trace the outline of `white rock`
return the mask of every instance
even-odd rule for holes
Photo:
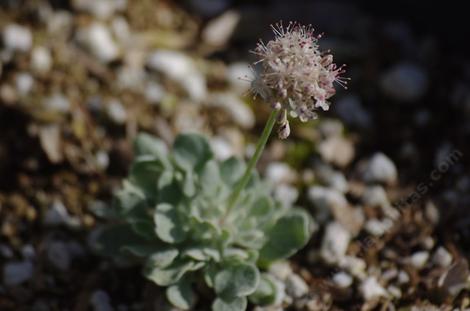
[[[148,82],[145,88],[145,96],[148,102],[152,104],[158,104],[163,100],[166,95],[166,93],[164,89],[160,84],[153,82]]]
[[[202,32],[202,39],[208,44],[214,46],[222,46],[226,44],[229,40],[235,30],[236,27],[239,22],[241,17],[239,13],[233,10],[230,10],[225,12],[221,15],[208,22],[208,23]]]
[[[328,138],[320,143],[318,147],[318,151],[322,157],[326,162],[331,163],[340,167],[344,167],[348,165],[353,159],[355,154],[355,150],[352,142],[340,136],[334,136]]]
[[[109,116],[111,120],[118,124],[124,124],[127,120],[127,111],[119,100],[114,99],[110,101],[106,107],[107,109],[108,116]]]
[[[119,55],[119,48],[112,36],[110,31],[104,24],[97,22],[93,22],[93,23],[79,30],[77,38],[79,42],[85,46],[91,53],[101,61],[106,63],[117,59]]]
[[[55,268],[63,271],[67,271],[70,267],[72,258],[66,245],[66,244],[60,241],[53,241],[48,243],[47,244],[47,259]]]
[[[286,293],[290,296],[294,298],[299,298],[306,295],[309,291],[309,287],[308,286],[302,278],[296,274],[290,274],[285,281],[285,287]]]
[[[346,254],[351,238],[350,232],[337,222],[330,222],[326,228],[324,236],[322,242],[320,253],[325,262],[332,264],[339,262]]]
[[[15,286],[20,284],[28,280],[32,277],[34,268],[32,263],[30,261],[26,260],[27,261],[11,262],[5,264],[3,270],[3,283],[7,286]]]
[[[33,260],[36,256],[36,252],[34,248],[31,244],[26,244],[28,245],[24,245],[21,250],[21,255],[22,253],[23,258],[30,260]]]
[[[352,285],[353,279],[348,273],[342,272],[337,272],[333,277],[333,281],[338,287],[343,288],[347,288]]]
[[[364,299],[367,301],[375,299],[382,297],[387,297],[387,292],[379,283],[375,277],[368,277],[368,278],[364,280],[360,286],[360,291]]]
[[[66,112],[70,111],[70,102],[67,97],[61,94],[58,93],[46,98],[45,98],[43,103],[44,103],[45,108],[53,111],[62,112]]]
[[[282,281],[285,281],[288,277],[289,275],[293,274],[293,272],[288,262],[284,261],[280,261],[273,263],[269,268],[269,272],[277,278]]]
[[[92,294],[90,298],[90,303],[94,311],[114,311],[114,309],[111,305],[111,300],[109,296],[105,291],[101,290],[95,290]]]
[[[433,263],[442,267],[449,267],[452,262],[453,256],[442,246],[438,248],[434,254],[432,259]]]
[[[16,24],[8,24],[3,30],[3,42],[6,48],[12,50],[26,52],[30,50],[33,41],[32,34],[29,28]]]
[[[120,88],[133,90],[138,91],[143,91],[143,86],[148,78],[146,74],[142,68],[137,66],[122,66],[117,71],[117,82]]]
[[[349,187],[348,183],[344,175],[340,171],[336,171],[329,166],[322,163],[316,163],[314,170],[320,182],[342,193],[346,193]]]
[[[356,95],[349,95],[340,99],[336,102],[334,106],[337,112],[341,119],[345,121],[347,124],[361,128],[367,128],[371,126],[372,118],[369,112],[362,106],[360,98]]]
[[[61,201],[55,200],[44,215],[43,224],[47,226],[54,226],[65,225],[70,227],[75,228],[80,226],[80,221],[78,218],[70,216],[66,208]]]
[[[323,119],[318,126],[318,129],[321,134],[326,138],[336,137],[342,135],[344,131],[344,126],[342,122],[338,120],[330,119]]]
[[[243,128],[248,129],[253,127],[255,123],[255,117],[253,111],[237,96],[231,93],[215,93],[211,95],[209,100],[209,104],[216,107],[220,107],[230,115],[233,121]]]
[[[35,82],[33,77],[28,73],[17,73],[16,78],[15,76],[16,88],[17,90],[20,95],[25,96],[29,94],[33,88]]]
[[[167,50],[158,50],[150,55],[147,61],[147,65],[152,69],[161,72],[169,78],[180,84],[183,89],[188,93],[191,99],[198,101],[202,100],[206,97],[207,93],[206,79],[198,69],[192,59],[180,52]]]
[[[60,163],[63,159],[61,131],[57,124],[53,124],[49,125],[41,126],[38,133],[40,143],[43,150],[46,154],[48,158],[51,163]]]
[[[230,65],[227,69],[226,74],[226,78],[229,83],[232,87],[238,94],[242,94],[246,92],[250,89],[251,85],[250,81],[254,80],[254,73],[252,69],[250,69],[249,64],[244,62],[238,62]]]
[[[330,219],[331,215],[348,229],[353,229],[352,227],[356,227],[355,225],[356,221],[360,221],[359,216],[361,215],[353,215],[356,211],[351,207],[350,207],[343,193],[333,189],[320,186],[313,186],[308,189],[308,199],[314,204],[315,217],[318,222],[323,223]],[[353,225],[351,228],[350,225]]]
[[[126,44],[131,38],[131,33],[129,27],[129,25],[124,17],[120,16],[115,16],[117,17],[114,17],[111,23],[111,27],[114,35],[121,43]]]
[[[366,188],[362,196],[362,200],[365,205],[372,207],[378,207],[385,208],[391,206],[384,188],[382,186],[378,185],[373,185],[375,186],[370,186]]]
[[[266,180],[274,184],[290,183],[296,180],[297,176],[295,171],[288,165],[282,162],[271,162],[267,167],[265,173]]]
[[[4,244],[0,244],[0,256],[6,259],[11,259],[14,255],[13,251],[12,250],[9,246]]]
[[[362,259],[357,257],[351,256],[345,256],[339,261],[339,266],[347,271],[352,275],[360,279],[364,279],[365,278],[366,274],[365,270],[367,266],[366,262]]]
[[[221,161],[225,160],[234,155],[234,151],[232,145],[225,139],[221,137],[213,137],[210,141],[211,148],[213,151],[216,158],[217,159]]]
[[[375,236],[381,236],[383,235],[390,230],[393,226],[393,221],[387,218],[382,220],[374,219],[370,219],[365,223],[364,227],[366,231]]]
[[[411,255],[410,259],[409,257],[410,262],[415,268],[420,269],[424,267],[428,261],[429,257],[429,252],[425,251],[418,251]]]
[[[409,282],[410,281],[410,277],[409,276],[405,271],[401,270],[398,275],[398,282],[401,284],[405,284]]]
[[[106,19],[114,15],[118,11],[122,11],[126,9],[127,5],[127,0],[98,0],[100,1],[92,0],[73,0],[72,4],[74,8],[80,10],[85,11],[92,14],[97,18]]]
[[[414,64],[408,63],[401,63],[396,65],[386,72],[381,78],[380,85],[383,92],[387,95],[404,102],[414,101],[420,98],[426,92],[428,85],[428,79],[427,75],[422,68]]]
[[[335,207],[339,209],[348,207],[348,203],[343,193],[333,189],[320,186],[311,186],[308,191],[308,197],[313,204],[314,204],[316,208],[321,209],[333,210]]]
[[[379,152],[373,155],[369,161],[363,175],[363,179],[367,182],[376,182],[388,184],[392,184],[396,183],[398,176],[397,169],[394,163],[384,154]]]
[[[297,188],[286,184],[280,184],[275,187],[274,194],[276,200],[280,202],[284,206],[289,207],[293,205],[297,200],[299,195],[299,192]]]
[[[45,73],[49,72],[52,66],[52,57],[50,51],[46,48],[41,46],[37,46],[32,50],[31,57],[31,68],[34,72],[42,74]]]
[[[388,292],[394,297],[398,299],[400,299],[402,296],[402,292],[400,288],[392,285],[390,285],[387,289]]]
[[[95,159],[97,167],[101,170],[106,170],[109,165],[110,160],[109,157],[108,153],[106,151],[100,150],[95,155]]]

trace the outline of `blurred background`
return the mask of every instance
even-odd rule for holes
[[[284,308],[291,310],[394,310],[402,307],[417,310],[446,310],[452,306],[464,309],[470,302],[467,289],[470,236],[470,146],[470,75],[467,12],[460,2],[388,1],[174,0],[0,0],[0,310],[164,310],[161,291],[141,277],[138,269],[120,269],[90,253],[87,240],[99,221],[92,212],[110,203],[112,195],[126,175],[132,156],[132,140],[139,131],[151,132],[169,144],[179,132],[196,131],[209,135],[217,158],[249,155],[268,115],[270,106],[248,95],[253,55],[249,53],[260,38],[267,42],[272,36],[270,23],[296,21],[311,25],[324,36],[320,41],[321,50],[331,50],[337,64],[347,63],[348,90],[338,87],[338,94],[331,99],[331,111],[321,113],[319,120],[305,124],[294,122],[291,137],[283,142],[273,136],[258,168],[275,186],[275,196],[310,210],[319,228],[308,247],[283,268],[300,278],[299,288],[291,288]],[[203,298],[197,307],[204,311]],[[334,254],[332,261],[324,254]]]

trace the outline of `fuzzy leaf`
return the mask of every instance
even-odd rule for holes
[[[144,273],[145,277],[152,281],[160,286],[167,286],[175,284],[188,272],[197,270],[203,267],[205,263],[197,263],[190,261],[175,261],[170,265],[166,267],[162,268],[158,267],[152,267],[151,265],[147,265],[144,269]]]
[[[115,194],[115,203],[114,205],[117,209],[120,214],[125,214],[131,211],[139,205],[145,198],[144,193],[135,185],[126,180],[123,183],[123,188]]]
[[[157,205],[156,210],[154,215],[155,227],[155,231],[159,238],[163,241],[170,243],[178,243],[184,240],[186,236],[186,232],[183,228],[179,213],[176,207],[166,203],[162,203]]]
[[[154,223],[150,220],[136,219],[138,220],[135,220],[131,221],[131,226],[135,233],[136,233],[146,240],[151,240],[155,239],[156,236],[155,231],[155,227]]]
[[[196,297],[194,293],[188,280],[182,279],[178,283],[167,288],[166,292],[166,296],[169,302],[176,307],[181,309],[186,310],[190,309],[195,303]]]
[[[208,142],[205,137],[197,134],[185,134],[179,135],[176,139],[173,148],[175,163],[184,170],[197,170],[203,166],[205,162],[212,158],[213,154],[211,150]]]
[[[199,182],[201,186],[203,192],[209,195],[217,195],[217,191],[220,187],[221,179],[218,164],[213,160],[206,162],[200,175],[200,180]]]
[[[303,210],[296,209],[291,211],[279,219],[275,225],[268,231],[268,242],[263,247],[260,252],[260,264],[266,265],[274,261],[288,257],[292,255],[304,246],[305,246],[309,239],[311,234],[310,229],[310,216]]]
[[[253,264],[239,263],[235,263],[218,272],[215,278],[214,286],[216,293],[220,296],[228,298],[243,297],[249,295],[255,291],[259,282],[259,270]]]
[[[164,166],[168,166],[168,159],[167,161],[168,153],[168,149],[164,142],[148,134],[144,133],[139,133],[134,142],[134,151],[137,156],[151,156],[159,159],[164,165]]]
[[[172,264],[174,260],[175,260],[179,253],[179,252],[176,248],[168,247],[161,247],[160,249],[156,250],[154,250],[150,257],[147,260],[146,264],[146,268],[150,269],[157,268],[165,268]]]
[[[247,307],[247,301],[246,297],[238,297],[230,299],[218,297],[214,301],[212,306],[212,310],[215,311],[245,311]]]
[[[260,278],[260,282],[255,292],[249,296],[249,300],[254,304],[263,306],[273,304],[280,300],[284,293],[282,288],[278,285],[278,281],[274,279],[271,275],[263,273]]]
[[[239,181],[243,174],[246,166],[244,162],[234,157],[232,157],[220,163],[220,174],[223,180],[227,185],[232,186]]]
[[[150,156],[142,156],[137,158],[131,167],[130,180],[142,189],[146,196],[152,198],[156,197],[158,179],[163,169],[162,163],[155,159]]]

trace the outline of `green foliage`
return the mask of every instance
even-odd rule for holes
[[[246,309],[248,298],[253,304],[272,304],[279,296],[279,286],[269,275],[260,273],[259,267],[265,268],[273,262],[290,256],[306,244],[310,236],[310,218],[306,212],[300,209],[283,206],[272,199],[270,187],[255,174],[241,195],[236,206],[228,213],[227,202],[231,192],[245,170],[246,164],[234,157],[222,162],[216,161],[206,139],[202,136],[194,134],[181,135],[176,139],[171,153],[161,141],[146,134],[140,134],[135,143],[135,158],[129,177],[115,197],[114,211],[104,214],[112,216],[114,223],[103,228],[96,240],[96,250],[119,261],[143,263],[143,276],[159,285],[167,287],[167,298],[175,306],[182,309],[188,309],[195,304],[194,284],[199,280],[203,280],[217,294],[212,307],[214,311],[238,311]]]

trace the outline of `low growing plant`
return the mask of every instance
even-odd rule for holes
[[[128,179],[124,181],[124,186],[116,195],[113,213],[109,215],[116,223],[102,229],[97,241],[97,248],[101,253],[112,256],[119,261],[144,262],[144,276],[162,287],[167,287],[166,294],[169,301],[178,308],[187,309],[194,303],[193,285],[202,279],[208,287],[213,288],[216,295],[212,310],[245,310],[248,298],[256,304],[268,304],[275,301],[278,291],[272,278],[260,272],[260,268],[264,268],[274,261],[289,257],[306,244],[310,236],[310,217],[304,210],[285,206],[272,199],[270,186],[255,173],[251,173],[247,185],[232,209],[228,203],[233,189],[245,172],[246,164],[234,157],[221,162],[215,160],[207,140],[202,136],[195,134],[185,134],[177,137],[171,151],[159,140],[147,134],[140,134],[135,141],[135,159]]]
[[[311,232],[311,218],[304,210],[281,204],[273,199],[270,184],[260,178],[255,168],[275,124],[279,124],[278,135],[283,139],[290,135],[289,116],[305,121],[316,118],[316,109],[329,110],[327,99],[334,95],[333,82],[346,83],[340,76],[344,69],[334,64],[332,55],[320,52],[317,43],[319,36],[314,36],[312,28],[290,23],[285,29],[281,24],[273,28],[276,38],[265,44],[261,42],[253,52],[260,57],[261,71],[252,82],[253,91],[274,107],[257,144],[254,155],[247,164],[235,158],[219,162],[215,160],[207,139],[194,133],[177,136],[171,151],[159,140],[146,134],[140,134],[135,141],[135,158],[129,177],[116,195],[115,209],[107,215],[115,220],[113,224],[103,228],[96,241],[97,250],[120,261],[143,263],[145,277],[166,289],[166,296],[173,305],[188,310],[195,302],[194,287],[202,282],[216,294],[211,308],[215,311],[244,311],[248,300],[255,304],[265,305],[277,301],[280,292],[276,281],[268,274],[260,272],[275,261],[291,256],[308,242]]]

